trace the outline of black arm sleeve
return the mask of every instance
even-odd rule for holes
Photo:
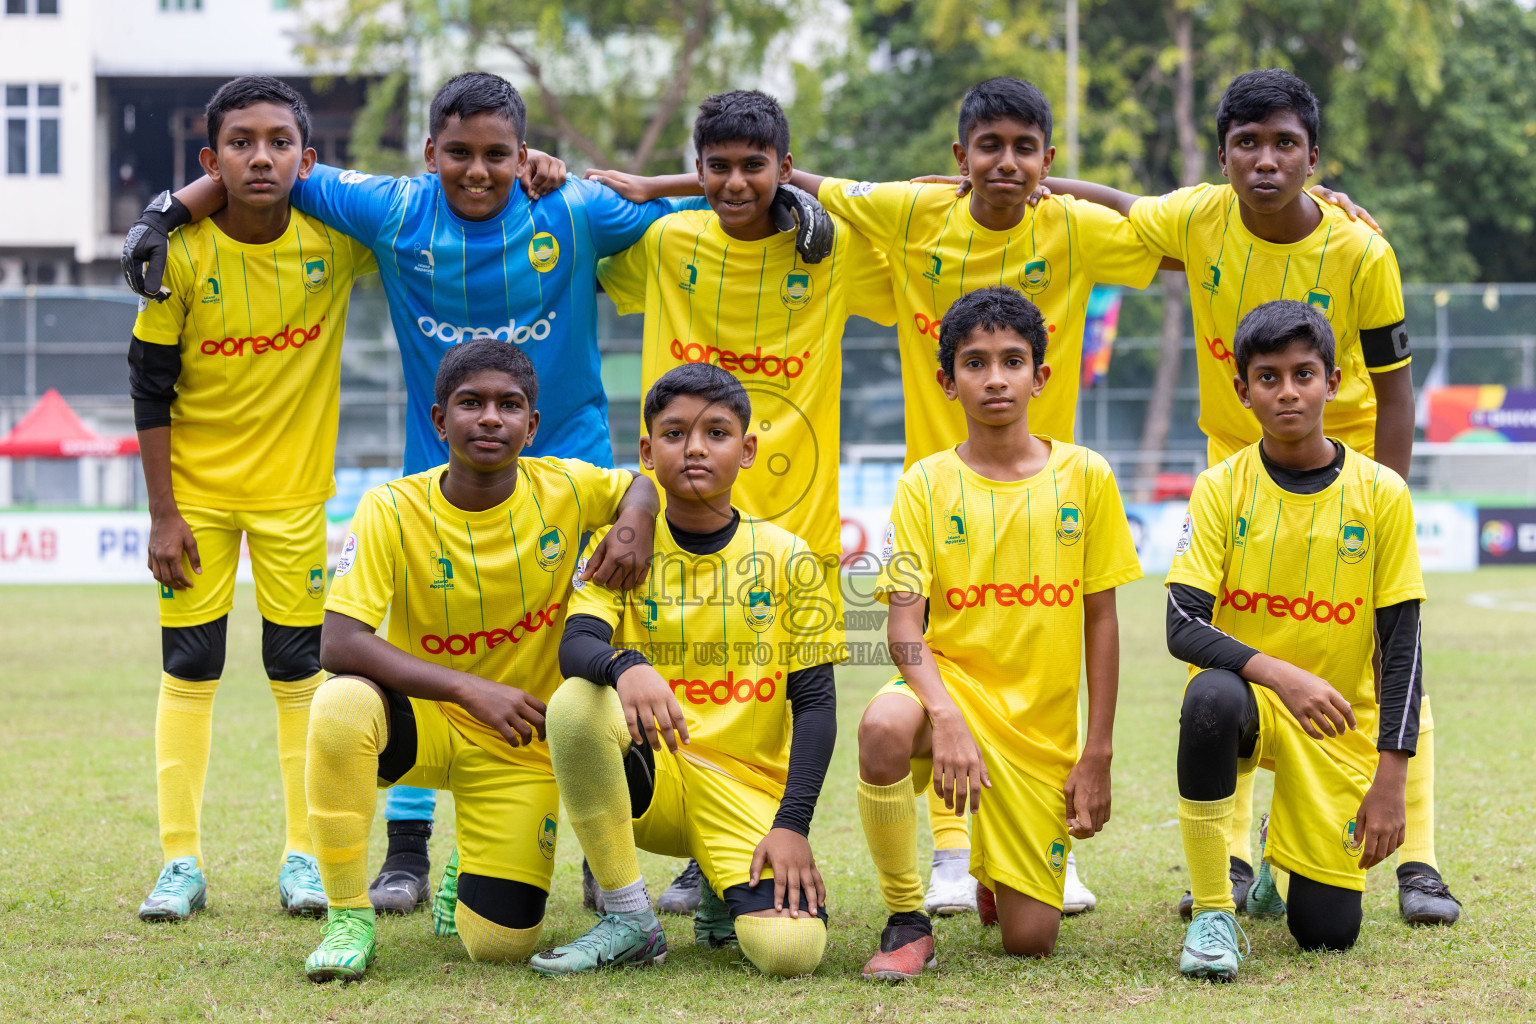
[[[772,827],[790,829],[808,837],[810,825],[834,748],[837,730],[833,664],[826,663],[790,673],[786,682],[786,695],[792,709],[793,729],[785,790]]]
[[[1415,753],[1419,731],[1420,707],[1423,695],[1422,672],[1420,602],[1415,599],[1376,610],[1375,620],[1381,659],[1380,708],[1377,746],[1380,751],[1406,751],[1411,755]]]
[[[567,618],[558,652],[560,669],[565,678],[578,677],[609,686],[616,686],[618,677],[627,669],[637,664],[648,664],[647,660],[638,650],[618,649],[611,645],[613,627],[597,616],[578,614]]]
[[[128,354],[130,394],[134,401],[135,428],[141,430],[172,425],[170,407],[176,396],[176,384],[181,370],[181,358],[179,346],[147,343],[133,336]]]
[[[1201,669],[1224,669],[1240,674],[1250,659],[1260,652],[1216,628],[1211,621],[1215,603],[1214,595],[1192,586],[1175,583],[1168,586],[1167,623],[1167,646],[1172,655]]]
[[[1411,346],[1404,320],[1390,325],[1360,330],[1360,338],[1365,364],[1369,370],[1400,363],[1411,356]]]

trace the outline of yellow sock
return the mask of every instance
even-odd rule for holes
[[[1288,900],[1289,876],[1288,872],[1270,863],[1271,876],[1276,890],[1282,901]]]
[[[166,861],[186,856],[195,856],[202,865],[200,842],[200,810],[210,753],[212,708],[219,680],[188,681],[163,673],[157,708],[155,734],[158,810],[163,856]]]
[[[935,851],[945,850],[968,849],[970,844],[967,817],[955,815],[953,811],[946,808],[933,789],[928,787],[926,802]]]
[[[1229,855],[1239,858],[1251,865],[1254,864],[1252,846],[1253,804],[1255,783],[1257,771],[1238,776],[1232,825],[1229,841]]]
[[[543,925],[542,921],[530,928],[518,929],[497,925],[469,908],[462,901],[457,904],[455,920],[460,938],[471,960],[477,962],[520,962],[530,957],[537,946]]]
[[[329,906],[334,909],[360,909],[369,907],[367,864],[368,840],[377,800],[378,756],[387,741],[387,720],[383,701],[373,689],[357,678],[335,677],[323,683],[316,691],[310,713],[305,784],[308,809],[308,826]]]
[[[302,680],[288,682],[268,680],[277,705],[277,738],[286,817],[286,851],[314,854],[309,830],[305,784],[305,763],[311,701],[316,690],[325,679],[323,672]]]
[[[922,908],[923,892],[917,869],[916,838],[916,813],[911,774],[893,785],[877,786],[860,779],[858,786],[858,802],[861,819],[872,859],[876,867],[883,900],[890,913],[912,912]]]
[[[1195,913],[1218,910],[1236,913],[1228,873],[1229,869],[1228,836],[1231,830],[1235,796],[1213,801],[1193,801],[1179,797],[1179,819],[1185,855],[1189,868]]]
[[[604,890],[615,891],[640,880],[623,758],[632,742],[616,690],[578,677],[565,680],[550,700],[546,716],[546,730],[553,769],[572,829],[580,842],[595,879]]]
[[[1434,787],[1434,730],[1429,708],[1429,699],[1426,695],[1421,706],[1420,729],[1416,755],[1409,759],[1405,791],[1406,828],[1404,842],[1398,852],[1398,863],[1422,862],[1438,870],[1435,847]]]
[[[778,977],[794,977],[813,973],[823,959],[827,937],[826,925],[817,917],[761,917],[742,915],[734,919],[735,932],[742,951],[762,973]]]

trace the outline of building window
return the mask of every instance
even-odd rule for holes
[[[184,11],[189,10],[200,11],[203,5],[202,0],[160,0],[159,4],[161,11]]]
[[[58,0],[31,0],[32,13],[40,15],[58,15]],[[28,14],[29,0],[5,0],[5,14],[10,15],[23,15]]]
[[[27,84],[7,84],[4,89],[6,124],[6,162],[5,171],[7,175],[26,175],[32,171],[30,153],[36,151],[36,174],[52,176],[60,175],[60,118],[61,86],[50,82],[33,87]]]
[[[23,15],[27,13],[26,6],[26,0],[5,0],[5,13],[8,15]]]

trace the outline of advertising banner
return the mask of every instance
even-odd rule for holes
[[[1496,565],[1536,564],[1536,508],[1478,508],[1477,514],[1478,546],[1478,563],[1483,566]]]
[[[1455,385],[1432,389],[1428,393],[1429,422],[1426,426],[1425,440],[1431,442],[1536,442],[1536,390],[1513,389],[1502,386]]]

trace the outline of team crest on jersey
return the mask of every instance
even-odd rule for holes
[[[1365,525],[1357,520],[1347,521],[1340,529],[1338,549],[1339,558],[1351,564],[1358,562],[1369,552],[1369,534]]]
[[[553,235],[547,232],[539,232],[530,239],[528,250],[528,256],[531,264],[536,271],[543,273],[553,270],[559,259],[559,247],[558,242]]]
[[[689,294],[693,294],[697,282],[698,270],[696,265],[685,258],[680,261],[679,268],[679,288]]]
[[[1206,258],[1200,286],[1213,296],[1218,292],[1221,276],[1220,265]]]
[[[454,589],[454,571],[452,562],[443,552],[431,552],[433,582],[429,584],[430,588],[444,591]]]
[[[175,596],[175,591],[169,585],[161,584],[159,588],[159,595],[162,600],[173,600]]]
[[[883,537],[880,552],[880,559],[882,564],[888,564],[893,556],[894,552],[895,529],[893,523],[887,523]]]
[[[356,534],[349,531],[336,565],[335,578],[339,579],[345,576],[353,566],[356,560],[358,545]]]
[[[317,292],[324,287],[329,278],[329,267],[327,261],[322,257],[312,257],[305,260],[303,267],[305,284],[307,290],[312,293]]]
[[[1313,288],[1308,291],[1305,302],[1309,305],[1317,309],[1331,320],[1332,314],[1332,296],[1329,290],[1321,288]]]
[[[323,565],[317,564],[311,566],[307,572],[306,591],[310,598],[316,599],[322,596],[324,590],[325,576],[325,569]]]
[[[962,515],[952,514],[945,519],[945,545],[964,544],[966,541],[966,528]]]
[[[557,837],[557,822],[553,815],[545,814],[540,825],[538,840],[539,848],[545,858],[552,860],[555,852]]]
[[[1051,279],[1050,263],[1041,257],[1028,260],[1025,264],[1020,277],[1020,283],[1023,290],[1031,294],[1037,294],[1043,291],[1050,285]]]
[[[1064,838],[1058,837],[1051,842],[1048,848],[1048,860],[1051,870],[1056,874],[1061,874],[1065,863],[1067,852]]]
[[[1059,507],[1058,518],[1057,537],[1062,544],[1070,546],[1076,543],[1082,538],[1084,526],[1082,522],[1081,511],[1073,502],[1066,502]]]
[[[942,268],[942,260],[937,252],[929,252],[927,258],[927,267],[924,272],[923,276],[927,279],[936,283],[939,281]]]
[[[1363,837],[1359,833],[1356,817],[1351,817],[1343,827],[1341,835],[1343,847],[1346,853],[1353,855],[1359,855],[1363,845]]]
[[[1246,531],[1248,527],[1248,519],[1244,516],[1239,516],[1236,523],[1236,529],[1234,541],[1234,546],[1244,546],[1246,537]]]
[[[762,632],[772,625],[775,617],[774,603],[772,593],[765,589],[748,590],[745,618],[749,627],[758,632]]]
[[[1188,550],[1192,542],[1192,518],[1187,512],[1183,519],[1180,534],[1175,546],[1174,552],[1175,556],[1181,555]]]
[[[203,281],[201,288],[202,293],[201,304],[221,303],[221,289],[217,276],[210,276]]]
[[[642,601],[642,624],[648,631],[655,632],[658,628],[658,616],[659,612],[658,603],[653,599],[647,598]]]
[[[537,560],[540,567],[548,571],[553,570],[562,559],[565,548],[565,538],[559,527],[549,526],[539,535],[538,542]]]
[[[809,273],[792,271],[786,275],[781,284],[781,301],[786,308],[793,310],[800,310],[810,301],[813,291],[813,285]]]

